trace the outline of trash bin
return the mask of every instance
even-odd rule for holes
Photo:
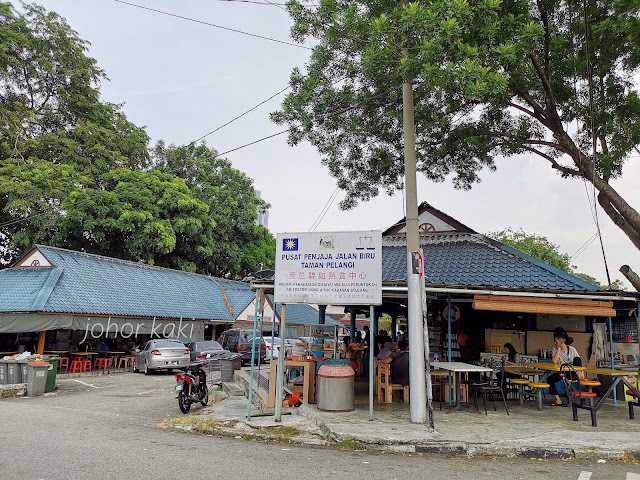
[[[48,370],[45,388],[45,393],[50,392],[55,390],[56,386],[57,364],[58,366],[59,357],[48,357],[43,359],[44,361],[50,364],[49,370]]]
[[[21,373],[21,383],[27,383],[28,381],[28,369],[29,371],[28,365],[28,361],[26,360],[17,360]]]
[[[44,394],[47,377],[47,372],[51,366],[50,363],[43,361],[35,361],[29,362],[28,366],[30,370],[28,377],[27,388],[27,396],[39,396]]]
[[[318,371],[317,405],[317,409],[321,411],[336,412],[346,412],[355,410],[354,391],[354,370],[350,366],[344,365],[322,365]]]
[[[6,361],[2,360],[0,360],[0,385],[8,384],[7,379],[7,366]]]
[[[18,384],[22,383],[22,375],[20,365],[16,360],[6,360],[7,368],[7,384]]]
[[[233,381],[234,370],[241,370],[242,354],[227,354],[219,357],[220,364],[221,380],[223,382],[228,382]]]

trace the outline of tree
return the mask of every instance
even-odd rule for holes
[[[213,252],[214,244],[212,233],[215,226],[213,219],[208,215],[209,207],[194,196],[182,179],[158,172],[133,171],[122,168],[107,172],[100,180],[104,188],[75,190],[62,205],[65,213],[58,222],[58,232],[53,238],[54,245],[135,261],[194,272],[203,258],[209,258]]]
[[[234,169],[228,160],[217,156],[217,152],[203,144],[182,146],[167,145],[159,141],[153,151],[154,168],[159,171],[170,171],[175,175],[183,179],[193,192],[194,196],[209,206],[209,214],[216,224],[216,228],[212,231],[213,241],[211,255],[198,264],[198,270],[204,273],[219,276],[243,277],[263,268],[273,268],[275,264],[275,239],[266,228],[256,224],[258,210],[270,208],[268,204],[257,197],[252,180],[244,173]]]
[[[104,172],[120,167],[145,168],[149,159],[147,149],[148,137],[144,130],[128,121],[119,106],[101,102],[98,87],[105,74],[86,53],[87,45],[69,26],[63,18],[36,5],[24,4],[24,15],[18,15],[8,3],[0,3],[0,263],[11,263],[35,243],[45,241],[58,232],[62,201],[77,189],[98,187]]]
[[[640,61],[640,3],[623,0],[591,0],[585,11],[574,2],[562,0],[447,0],[411,2],[323,0],[319,6],[306,6],[295,0],[287,6],[294,21],[291,37],[300,43],[312,38],[316,42],[305,75],[298,68],[291,73],[291,93],[285,98],[280,111],[271,114],[276,123],[289,125],[289,142],[294,145],[308,139],[317,149],[340,187],[348,193],[340,207],[349,208],[378,194],[381,188],[391,193],[403,187],[401,83],[413,82],[417,139],[417,171],[438,182],[452,174],[455,187],[470,189],[484,167],[493,170],[495,157],[532,153],[565,177],[585,178],[598,189],[598,201],[607,214],[640,250],[640,214],[608,183],[622,174],[623,166],[640,142],[640,101],[633,80]]]

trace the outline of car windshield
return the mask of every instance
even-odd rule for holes
[[[154,342],[153,347],[156,348],[186,348],[184,344],[178,341],[157,341],[159,342]]]
[[[195,345],[194,350],[200,351],[207,350],[213,350],[222,349],[222,346],[216,341],[205,341],[201,342],[197,342]]]

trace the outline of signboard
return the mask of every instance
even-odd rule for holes
[[[294,233],[278,234],[277,241],[275,279],[275,303],[302,303],[328,305],[380,305],[382,301],[382,235],[380,231],[364,231],[366,232],[302,233]]]

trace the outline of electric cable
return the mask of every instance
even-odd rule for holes
[[[123,0],[114,0],[115,2],[146,10],[181,19],[205,25],[254,37],[274,42],[305,49],[312,50],[312,48],[297,44],[260,35],[247,32],[232,28],[219,25],[204,21],[159,10],[149,7],[147,7],[127,2]]]
[[[324,216],[328,210],[335,199],[339,190],[339,187],[336,188],[332,193],[322,209],[318,216],[309,229],[308,232],[313,232],[318,227]]]

